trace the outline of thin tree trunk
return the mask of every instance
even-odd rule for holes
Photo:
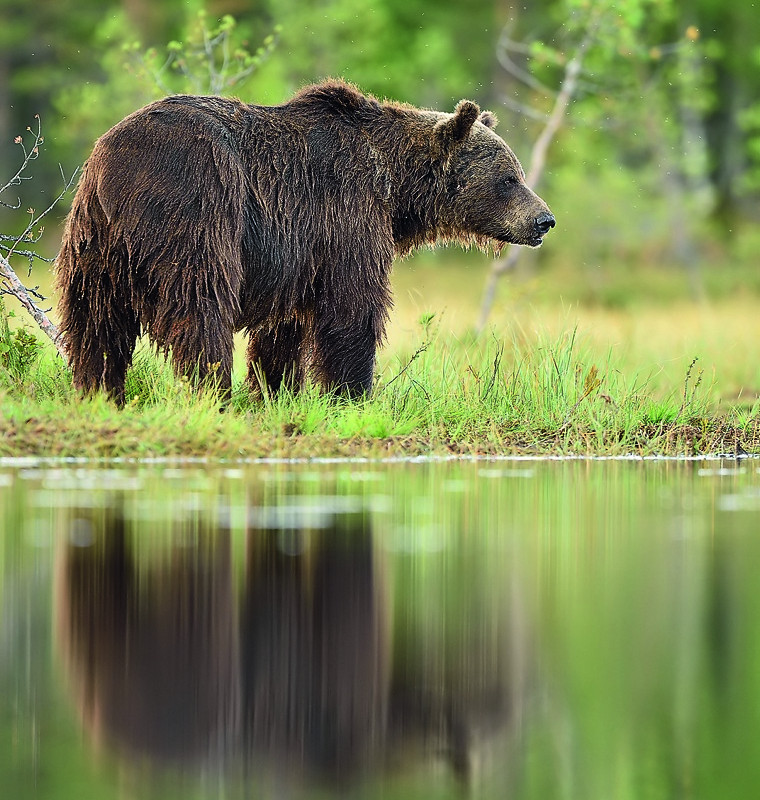
[[[590,33],[581,42],[573,58],[568,61],[562,83],[551,112],[542,131],[533,146],[525,182],[535,189],[543,174],[548,148],[562,125],[569,105],[576,91],[585,53],[591,43],[592,38]],[[489,274],[481,306],[480,315],[475,333],[480,334],[484,329],[493,306],[497,285],[501,276],[515,267],[521,255],[521,247],[513,245],[509,245],[506,256],[494,262]]]

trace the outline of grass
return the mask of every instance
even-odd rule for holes
[[[478,340],[445,331],[439,316],[425,311],[414,325],[402,294],[389,347],[382,353],[375,391],[365,401],[347,402],[325,395],[310,386],[298,394],[285,392],[254,402],[239,377],[229,407],[223,414],[213,393],[196,393],[187,381],[175,378],[170,366],[146,348],[138,351],[127,381],[127,406],[120,410],[102,396],[81,399],[72,388],[69,372],[51,349],[7,328],[0,328],[0,454],[75,457],[202,457],[219,458],[362,456],[441,454],[682,454],[733,453],[760,450],[755,393],[744,388],[754,377],[728,356],[754,336],[749,306],[738,324],[736,306],[703,308],[690,305],[664,312],[574,312],[555,303],[550,312],[512,306],[508,320],[495,319],[496,330]],[[697,324],[711,326],[699,333]]]
[[[70,374],[46,343],[40,343],[22,327],[23,312],[9,321],[0,309],[0,455],[42,455],[96,457],[202,456],[227,458],[460,454],[683,454],[760,452],[757,412],[760,408],[760,358],[754,357],[760,337],[759,286],[752,283],[756,269],[704,268],[705,300],[689,300],[685,272],[655,264],[598,271],[590,264],[555,265],[539,270],[528,253],[524,267],[503,279],[488,333],[476,340],[467,332],[475,319],[489,261],[480,254],[446,250],[435,255],[424,251],[396,268],[394,275],[395,308],[388,328],[388,343],[379,356],[376,387],[371,398],[350,404],[321,394],[314,388],[253,402],[242,381],[245,365],[236,362],[236,384],[231,404],[221,415],[216,397],[196,393],[148,349],[138,350],[127,384],[128,406],[120,411],[102,397],[81,398],[72,390]],[[37,276],[44,289],[50,276]]]

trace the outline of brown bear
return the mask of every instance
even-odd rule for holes
[[[57,263],[61,326],[76,386],[88,392],[101,386],[123,403],[125,376],[141,328],[159,348],[171,354],[178,372],[214,377],[223,393],[230,389],[234,332],[247,330],[249,381],[256,390],[262,377],[271,391],[286,383],[296,389],[309,375],[326,389],[356,397],[371,390],[377,346],[381,344],[391,300],[390,273],[393,257],[442,240],[500,248],[505,242],[536,247],[556,221],[544,202],[528,187],[518,158],[494,131],[495,116],[464,99],[451,114],[380,101],[341,81],[329,81],[303,89],[282,106],[266,107],[218,97],[174,96],[152,103],[127,117],[99,139],[84,168],[67,223]]]

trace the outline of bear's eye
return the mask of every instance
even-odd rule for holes
[[[505,175],[500,179],[498,191],[505,196],[510,196],[515,188],[519,183],[519,179],[514,175]]]

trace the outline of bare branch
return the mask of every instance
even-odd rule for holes
[[[206,68],[208,72],[209,80],[209,87],[212,94],[218,94],[222,83],[220,74],[217,70],[215,64],[214,48],[218,45],[218,37],[211,38],[204,24],[202,32],[203,48],[206,61]]]
[[[173,90],[163,79],[163,74],[170,68],[172,63],[176,60],[174,53],[170,52],[167,57],[162,66],[157,69],[151,69],[148,64],[148,61],[145,54],[140,57],[141,63],[150,76],[157,88],[161,90],[164,94],[169,95],[173,94]]]
[[[22,253],[16,249],[21,242],[38,242],[42,232],[42,228],[36,238],[32,233],[33,230],[40,222],[58,203],[63,197],[73,186],[79,169],[75,169],[69,179],[65,178],[62,168],[61,173],[64,180],[64,187],[58,195],[43,212],[32,218],[20,236],[18,236],[10,248],[2,247],[6,252],[6,258],[9,259],[15,253]],[[26,250],[23,254],[28,256],[30,255],[41,260],[48,260]]]
[[[501,95],[500,100],[502,104],[521,115],[540,122],[546,123],[549,118],[549,114],[537,110],[529,106],[524,105],[511,98],[507,95]]]
[[[15,143],[20,145],[24,154],[24,158],[21,165],[15,174],[4,186],[0,187],[0,195],[12,186],[17,186],[21,184],[23,180],[29,180],[32,178],[23,175],[30,161],[36,160],[39,155],[39,147],[44,141],[41,135],[41,121],[39,115],[35,115],[37,122],[37,131],[35,134],[28,126],[27,131],[34,133],[34,141],[30,150],[28,152],[21,136],[16,136]],[[10,208],[16,208],[20,207],[20,198],[15,206],[9,206],[4,203],[2,204]]]
[[[504,27],[497,43],[496,56],[500,66],[525,85],[547,96],[555,96],[556,92],[537,79],[530,73],[518,66],[511,57],[510,52],[519,52],[527,55],[531,52],[529,47],[513,40],[508,36],[514,23],[510,22]]]
[[[560,128],[568,107],[576,92],[583,59],[587,50],[591,43],[591,32],[585,36],[572,59],[567,63],[563,80],[561,87],[548,121],[535,143],[532,151],[529,169],[527,175],[527,182],[533,186],[537,185],[543,173],[548,147]]]
[[[30,288],[24,285],[17,275],[10,262],[12,256],[28,258],[30,275],[34,260],[49,262],[53,260],[44,257],[29,249],[28,245],[38,242],[44,229],[39,224],[72,187],[78,172],[77,168],[67,180],[61,167],[61,173],[64,183],[63,189],[44,211],[38,214],[33,209],[29,209],[30,218],[23,232],[18,236],[0,235],[0,294],[9,295],[15,297],[35,321],[43,332],[51,339],[61,357],[66,360],[61,334],[57,326],[47,317],[47,312],[38,306],[35,300],[45,300],[36,287]],[[41,122],[37,114],[37,133],[28,128],[35,138],[32,147],[28,152],[19,136],[15,142],[20,144],[24,153],[22,164],[10,181],[0,189],[0,193],[32,177],[23,174],[31,161],[38,158],[43,139],[41,135]],[[11,208],[21,208],[20,200],[13,206],[4,205]]]
[[[4,201],[0,200],[0,205],[8,209],[13,210],[17,210],[21,205],[21,201],[18,197],[15,204],[9,204]],[[6,188],[11,185],[10,183]]]

